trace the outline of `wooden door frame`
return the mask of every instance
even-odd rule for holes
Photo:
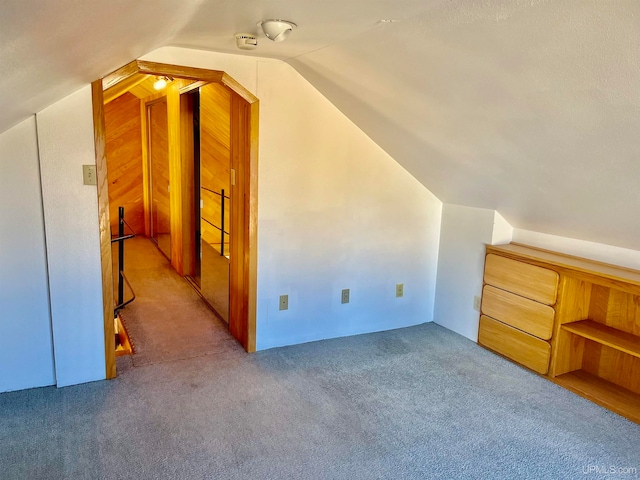
[[[211,70],[136,60],[92,83],[93,120],[98,189],[98,208],[100,235],[104,317],[106,378],[116,377],[113,311],[113,291],[111,246],[104,109],[104,97],[112,98],[126,91],[139,80],[139,75],[154,75],[185,79],[206,83],[219,83],[228,87],[235,95],[236,101],[232,103],[232,118],[236,119],[236,128],[232,128],[232,143],[235,153],[232,153],[232,166],[236,171],[236,183],[231,192],[232,203],[243,207],[232,209],[232,223],[241,234],[233,241],[230,268],[230,332],[240,342],[247,352],[255,352],[256,346],[257,249],[258,165],[259,101],[254,95],[223,71]],[[181,205],[184,192],[176,192]],[[176,138],[178,149],[181,144],[180,138]]]

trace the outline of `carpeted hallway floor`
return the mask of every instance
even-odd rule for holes
[[[139,366],[168,361],[175,361],[205,355],[219,355],[243,349],[230,334],[227,327],[206,305],[190,285],[176,273],[167,260],[149,239],[142,237],[137,237],[126,241],[125,254],[126,274],[136,293],[137,299],[121,311],[121,315],[135,348],[135,356],[121,358],[118,363],[119,371],[133,366]]]
[[[640,427],[492,354],[434,323],[415,327],[331,340],[247,354],[236,348],[223,355],[209,355],[127,369],[115,380],[58,389],[54,387],[0,394],[0,477],[4,479],[400,479],[537,479],[638,478],[640,469]],[[624,469],[614,476],[594,473],[595,467]]]

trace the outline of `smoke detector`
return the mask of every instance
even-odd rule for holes
[[[246,50],[253,50],[257,48],[257,38],[255,35],[248,33],[235,33],[236,44],[239,49]]]

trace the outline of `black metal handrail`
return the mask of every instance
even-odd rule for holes
[[[120,271],[119,274],[121,279],[124,279],[124,281],[127,285],[132,293],[132,297],[128,300],[122,302],[115,306],[114,311],[114,315],[120,310],[135,300],[136,296],[134,291],[131,285],[123,271]]]
[[[118,237],[112,238],[111,243],[118,243],[118,297],[117,304],[114,309],[114,317],[118,311],[135,300],[136,296],[134,291],[124,272],[124,241],[131,238],[136,237],[135,233],[133,234],[125,235],[125,225],[132,231],[134,231],[124,218],[124,207],[120,206],[119,209],[118,232]],[[132,298],[126,301],[124,299],[124,288],[125,282],[132,294]]]
[[[230,236],[230,233],[225,231],[225,199],[230,200],[230,197],[225,195],[225,189],[221,189],[221,192],[217,192],[213,190],[209,189],[205,187],[200,188],[221,197],[221,226],[219,227],[214,224],[203,217],[202,219],[206,222],[213,227],[217,229],[221,232],[220,255],[224,257],[224,235]]]
[[[206,187],[199,187],[202,189],[219,196],[225,196],[223,197],[230,200],[230,197],[225,195],[224,194],[225,190],[223,189],[222,188],[222,192],[223,193],[217,192]]]
[[[214,224],[205,218],[202,218],[202,220],[209,224],[211,226],[219,231],[221,231],[221,228],[218,226]],[[231,234],[227,231],[223,232],[227,235],[229,235]]]

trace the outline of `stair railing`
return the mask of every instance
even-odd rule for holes
[[[135,233],[131,234],[125,235],[125,225],[130,229],[128,230],[134,231],[124,218],[124,207],[120,206],[119,208],[118,231],[118,237],[112,238],[111,243],[118,243],[118,292],[117,303],[114,309],[114,318],[117,314],[117,312],[135,300],[136,296],[134,291],[124,272],[124,264],[125,252],[124,243],[126,240],[136,237]],[[126,301],[124,299],[124,290],[125,282],[132,294],[132,297]]]
[[[229,238],[230,233],[225,230],[225,208],[226,204],[225,200],[230,200],[230,197],[225,195],[225,189],[221,189],[221,192],[217,192],[201,186],[202,189],[207,191],[220,197],[221,199],[221,214],[220,227],[203,217],[202,219],[214,228],[220,231],[221,238],[220,255],[223,256],[225,255],[224,251],[225,243],[225,234]]]

